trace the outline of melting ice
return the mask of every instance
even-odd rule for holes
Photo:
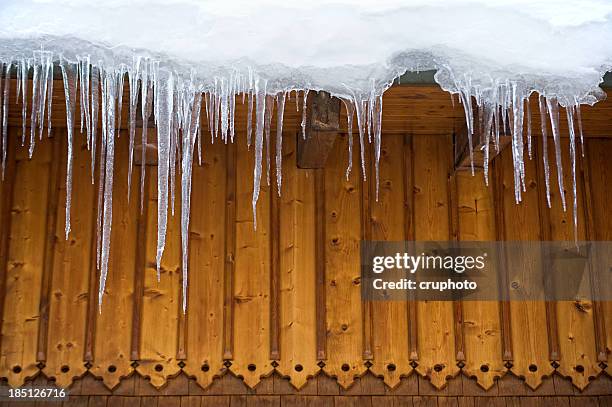
[[[52,97],[61,92],[67,106],[66,237],[70,232],[73,144],[76,137],[85,137],[91,156],[92,183],[98,175],[97,262],[100,274],[99,302],[101,306],[107,273],[111,237],[113,182],[128,182],[128,200],[132,194],[137,119],[142,119],[142,146],[147,146],[147,128],[152,117],[157,134],[158,172],[157,178],[158,196],[157,264],[158,273],[165,246],[168,215],[174,216],[176,182],[180,182],[183,291],[183,310],[187,307],[188,243],[192,166],[202,161],[201,120],[208,120],[212,141],[230,142],[244,136],[255,157],[252,200],[255,228],[257,203],[265,164],[265,182],[270,185],[270,125],[276,109],[276,188],[280,195],[282,186],[282,129],[285,101],[294,94],[302,110],[301,132],[305,134],[308,93],[324,90],[341,99],[347,112],[349,139],[347,177],[353,167],[353,124],[361,151],[361,171],[365,180],[364,145],[373,143],[377,185],[381,142],[383,93],[404,72],[436,69],[435,81],[445,90],[456,96],[464,109],[471,154],[474,134],[484,137],[484,176],[488,183],[490,148],[500,149],[500,135],[510,135],[516,203],[520,202],[525,188],[525,157],[531,158],[532,145],[530,96],[539,109],[547,204],[551,206],[549,148],[553,148],[560,202],[566,208],[561,148],[560,119],[564,111],[569,130],[572,212],[577,229],[576,162],[583,139],[580,104],[592,104],[606,95],[597,87],[604,73],[612,67],[612,4],[602,0],[571,1],[545,0],[479,0],[465,1],[423,0],[335,1],[332,5],[320,0],[301,2],[275,0],[206,2],[191,0],[111,0],[94,5],[84,0],[7,0],[0,7],[0,157],[2,178],[6,167],[9,93],[15,92],[22,105],[22,144],[28,146],[31,157],[47,123],[47,134],[51,131]],[[114,144],[122,109],[124,81],[128,89],[129,179],[114,180]],[[246,134],[236,134],[234,122],[236,103],[245,103],[249,111]],[[53,89],[54,69],[61,74],[64,89]],[[139,178],[141,209],[146,166],[142,164]],[[141,161],[146,162],[146,151],[143,147]]]

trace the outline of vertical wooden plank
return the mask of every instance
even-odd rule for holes
[[[187,330],[187,358],[183,370],[190,376],[194,376],[200,386],[206,388],[211,384],[215,375],[220,375],[223,370],[223,319],[225,266],[224,253],[226,234],[225,230],[226,192],[226,162],[228,155],[232,154],[233,145],[227,145],[218,142],[211,145],[207,138],[203,142],[202,166],[195,164],[193,169],[191,225],[189,259],[189,292]]]
[[[10,135],[7,139],[7,154],[5,171],[3,175],[4,179],[0,179],[0,279],[0,316],[4,316],[4,309],[6,293],[7,274],[7,270],[9,259],[9,247],[11,228],[12,212],[15,185],[16,147],[15,132],[10,129]],[[0,351],[2,347],[3,333],[2,335],[3,318],[0,318]]]
[[[327,356],[326,348],[327,344],[327,326],[326,303],[326,232],[325,183],[325,173],[324,169],[314,170],[315,196],[315,251],[316,283],[316,339],[317,359],[321,361],[325,360]]]
[[[281,215],[280,210],[281,204],[279,195],[274,187],[271,187],[270,200],[270,228],[271,232],[270,237],[270,324],[270,338],[269,357],[271,360],[278,361],[280,357],[280,274],[281,261],[280,256],[281,234]]]
[[[540,237],[542,241],[549,241],[553,240],[553,235],[551,221],[551,214],[547,207],[545,184],[545,177],[543,163],[542,159],[537,159],[538,146],[537,144],[533,147],[536,158],[536,177],[539,187],[537,188],[538,196],[537,202],[539,223],[540,227]],[[559,361],[559,335],[557,325],[557,304],[552,301],[546,301],[545,304],[548,339],[549,361],[554,362]],[[544,258],[541,265],[544,274],[548,267],[548,259]]]
[[[142,199],[143,205],[137,216],[137,224],[135,252],[135,260],[134,285],[131,330],[130,355],[130,359],[134,361],[140,360],[141,339],[142,327],[142,316],[144,293],[144,288],[145,272],[147,265],[147,260],[146,256],[148,228],[149,210],[149,204],[144,204],[149,202],[151,186],[151,176],[145,178],[142,193]]]
[[[280,212],[280,281],[280,358],[277,370],[282,376],[289,376],[291,384],[299,389],[305,386],[308,378],[314,376],[319,369],[317,365],[318,351],[317,345],[319,336],[318,325],[322,321],[323,352],[325,348],[325,318],[321,321],[317,320],[318,303],[315,291],[325,289],[325,281],[317,282],[318,274],[317,265],[318,259],[315,247],[318,243],[316,236],[315,200],[323,200],[323,190],[320,198],[315,196],[316,173],[322,173],[323,170],[298,169],[296,162],[296,137],[285,137],[283,149],[283,181]],[[326,240],[322,237],[323,246]]]
[[[91,222],[89,226],[90,234],[89,251],[89,278],[88,283],[87,314],[84,351],[83,359],[88,368],[93,367],[92,363],[94,360],[95,336],[98,310],[98,302],[99,280],[97,271],[97,238],[96,229],[98,205],[97,198],[98,185],[100,181],[94,177],[94,179],[91,209],[92,211]]]
[[[450,228],[449,232],[449,240],[454,241],[459,240],[459,235],[460,231],[459,224],[457,186],[457,178],[455,174],[450,174],[448,180],[447,192],[448,194],[448,204]],[[453,308],[454,330],[456,359],[459,364],[464,364],[465,360],[465,353],[464,320],[463,301],[457,300],[452,303]]]
[[[360,206],[361,204],[361,240],[372,241],[372,210],[371,206],[374,199],[375,190],[373,189],[376,181],[372,179],[374,174],[373,169],[375,164],[373,161],[374,156],[373,151],[373,146],[366,143],[364,155],[366,160],[364,179],[362,184]],[[370,362],[373,358],[372,346],[373,328],[373,302],[362,299],[363,354],[363,359]]]
[[[495,235],[497,241],[506,241],[505,213],[505,201],[504,197],[505,193],[503,184],[504,180],[504,165],[500,157],[491,162],[491,171],[493,175],[493,201],[495,204]],[[512,346],[511,316],[510,301],[504,298],[499,303],[501,326],[500,324],[501,334],[502,358],[510,366],[513,357]],[[506,269],[507,265],[506,255],[503,250],[499,255],[497,266],[502,270],[498,278],[498,294],[503,297],[508,295],[509,289],[509,277]]]
[[[573,384],[582,390],[588,385],[590,377],[595,377],[600,373],[601,369],[598,365],[592,302],[588,301],[559,301],[553,304],[556,309],[557,334],[556,343],[559,365],[557,369],[564,377],[571,377]],[[555,205],[549,210],[546,206],[545,197],[540,198],[540,205],[544,211],[549,211],[550,235],[552,240],[559,240],[567,242],[564,246],[571,251],[575,251],[574,240],[573,217],[571,207],[571,191],[568,195],[568,209],[565,213],[559,205]],[[576,238],[581,241],[586,239],[586,220],[584,216],[584,210],[579,210],[585,206],[582,178],[578,178],[577,190],[578,194],[578,234]],[[571,167],[567,166],[564,172],[564,179],[565,185],[572,186]],[[569,164],[569,147],[565,142],[562,151],[565,162]],[[551,179],[556,179],[557,172],[556,167],[551,169]],[[554,190],[552,199],[559,201],[558,192]],[[585,280],[585,286],[590,287],[590,282]],[[583,279],[588,280],[590,275],[585,275]],[[552,329],[548,333],[552,335]]]
[[[495,378],[503,376],[505,372],[502,356],[502,340],[499,302],[494,301],[463,301],[463,307],[465,359],[464,373],[469,377],[476,377],[477,383],[486,390],[490,389],[494,384]],[[492,187],[485,185],[483,174],[479,172],[473,177],[469,171],[456,172],[458,196],[457,201],[459,232],[459,240],[466,241],[496,241],[495,224],[495,210]]]
[[[229,360],[233,358],[234,344],[234,282],[236,263],[236,211],[237,179],[236,175],[237,165],[237,145],[233,143],[227,146],[226,177],[225,237],[226,235],[224,251],[225,258],[224,279],[224,310],[223,314],[224,322],[223,328],[224,332],[223,339],[224,346],[223,353],[223,358]]]
[[[49,205],[49,210],[55,210],[56,218],[50,236],[55,242],[54,248],[53,269],[50,290],[49,328],[44,373],[49,377],[55,377],[57,385],[64,388],[70,385],[73,377],[81,376],[85,371],[83,358],[86,329],[89,282],[90,278],[95,279],[95,272],[91,273],[91,257],[96,257],[91,251],[91,240],[95,233],[92,229],[95,213],[93,208],[95,189],[91,182],[90,159],[85,140],[79,139],[74,141],[73,182],[73,192],[71,215],[71,232],[67,241],[64,236],[65,222],[65,196],[66,192],[63,181],[59,199],[60,205]],[[57,161],[64,163],[66,154],[61,154],[59,149],[54,152]],[[65,169],[59,178],[65,179]],[[62,139],[55,139],[54,143],[66,145],[58,142]]]
[[[48,187],[48,203],[46,217],[45,242],[41,248],[44,254],[43,260],[42,277],[39,311],[39,324],[37,350],[37,360],[44,363],[46,361],[47,353],[49,329],[50,293],[52,283],[55,252],[57,215],[59,203],[60,177],[60,164],[63,156],[60,151],[62,144],[61,138],[65,135],[59,133],[59,137],[55,137],[48,141],[52,143],[51,162]],[[66,176],[64,173],[64,180]]]
[[[14,181],[16,187],[13,191],[10,225],[11,224],[6,272],[6,287],[4,301],[2,333],[2,347],[0,355],[0,371],[7,372],[8,384],[14,387],[21,385],[25,378],[32,376],[38,372],[36,356],[39,324],[39,309],[44,252],[39,248],[44,247],[48,198],[48,188],[41,188],[40,185],[49,185],[52,143],[48,141],[39,144],[32,160],[28,160],[28,152],[26,148],[17,148]],[[11,129],[11,138],[15,137],[17,132]]]
[[[234,355],[231,367],[233,373],[244,378],[244,383],[253,388],[259,382],[261,377],[269,375],[273,369],[269,357],[270,331],[270,243],[270,188],[266,183],[266,162],[264,154],[262,169],[261,189],[257,206],[257,229],[255,229],[252,206],[253,178],[248,176],[237,177],[236,184],[236,251],[233,299],[234,303]],[[237,174],[249,174],[253,172],[254,152],[247,149],[246,140],[237,138]]]
[[[142,307],[140,349],[140,357],[136,371],[142,375],[150,377],[150,381],[153,386],[158,388],[165,384],[167,378],[176,374],[179,370],[176,359],[178,320],[177,316],[181,303],[180,297],[181,289],[180,281],[181,277],[180,201],[180,186],[175,191],[175,206],[174,215],[172,214],[170,192],[168,200],[168,223],[165,248],[160,266],[160,275],[158,280],[156,269],[157,237],[157,214],[158,208],[157,182],[151,182],[149,188],[149,201],[144,204],[149,205],[148,212],[146,243],[146,266],[144,280],[144,293]],[[151,167],[148,174],[153,180],[157,178],[157,168]],[[160,335],[160,331],[171,334]]]
[[[542,382],[542,378],[550,375],[554,371],[549,361],[548,342],[548,333],[541,328],[547,326],[547,321],[545,305],[543,301],[510,301],[510,310],[512,337],[513,364],[511,369],[514,374],[520,377],[525,377],[526,384],[533,389],[537,388]],[[505,238],[510,241],[529,240],[534,241],[541,240],[538,207],[538,187],[536,165],[533,161],[525,160],[526,190],[522,195],[522,200],[521,204],[516,204],[514,193],[513,163],[510,149],[505,149],[498,158],[503,166],[503,183],[497,187],[503,187],[503,203],[505,226]],[[514,274],[512,284],[521,286],[529,284],[529,280],[542,282],[542,268],[537,259],[527,256],[514,255],[507,257],[508,266],[510,270],[521,271]]]
[[[447,182],[449,172],[452,167],[452,144],[450,137],[436,136],[424,136],[413,139],[415,170],[415,238],[422,241],[433,240],[447,240],[450,234]],[[416,370],[421,376],[428,376],[435,387],[440,388],[446,384],[447,377],[455,377],[459,371],[456,361],[453,308],[452,301],[418,301],[417,306],[419,361]]]
[[[138,220],[140,209],[140,200],[138,194],[133,193],[128,205],[127,188],[128,169],[126,164],[128,155],[128,136],[122,133],[122,137],[115,139],[115,156],[113,202],[113,216],[110,253],[107,278],[101,311],[97,308],[97,292],[94,296],[97,316],[92,367],[89,369],[95,376],[100,377],[108,388],[113,388],[118,385],[121,377],[128,375],[133,371],[130,363],[132,321],[134,298],[134,277],[136,265],[136,256]],[[139,181],[134,181],[132,192],[139,190]],[[136,179],[140,169],[135,166],[133,175]],[[92,231],[95,240],[95,225]]]
[[[415,241],[415,199],[414,176],[414,160],[413,137],[406,134],[403,138],[403,169],[404,175],[403,179],[404,185],[404,241]],[[409,358],[413,365],[418,359],[418,334],[417,311],[417,302],[411,299],[412,293],[409,293],[409,299],[407,305],[408,329],[408,341]]]
[[[403,136],[389,135],[383,136],[379,169],[380,173],[379,195],[378,202],[371,198],[371,239],[375,241],[404,241],[405,226],[404,219],[405,214],[404,203],[404,159],[403,155],[404,141]],[[389,387],[394,388],[399,385],[402,376],[406,376],[412,372],[406,338],[408,337],[408,310],[404,301],[373,301],[372,306],[372,322],[374,329],[372,348],[374,353],[373,364],[370,369],[376,376],[382,376]]]
[[[588,239],[606,241],[612,240],[612,219],[609,215],[609,204],[612,200],[612,192],[608,182],[608,175],[612,169],[612,163],[609,159],[607,152],[612,145],[611,141],[607,139],[592,139],[586,144],[587,149],[586,164],[582,166],[584,175],[584,198],[587,222],[589,227],[588,232]],[[599,362],[605,363],[608,359],[608,353],[612,346],[612,301],[596,301],[594,305],[594,315],[596,342]],[[611,369],[609,365],[604,369],[610,375]]]
[[[337,378],[338,382],[345,389],[352,384],[355,376],[361,376],[366,370],[362,362],[363,350],[363,325],[361,303],[360,274],[360,242],[361,236],[360,205],[362,182],[362,173],[357,170],[352,171],[347,181],[345,174],[346,168],[345,159],[347,148],[347,137],[343,136],[338,138],[328,160],[325,170],[326,248],[326,299],[328,336],[327,341],[327,359],[324,373]]]

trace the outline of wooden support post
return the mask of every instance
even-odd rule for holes
[[[97,225],[97,216],[91,216],[90,255],[90,263],[88,287],[88,295],[87,314],[84,353],[84,361],[90,365],[94,360],[95,335],[97,322],[98,296],[99,282],[97,271],[98,258],[97,253],[97,235],[96,231]],[[97,193],[92,193],[92,209],[94,214],[98,213],[98,197]],[[98,191],[99,177],[95,185],[94,191]]]
[[[234,316],[234,283],[236,240],[236,198],[237,180],[236,176],[237,162],[237,145],[228,143],[226,151],[227,156],[226,165],[226,195],[225,228],[226,233],[225,248],[224,292],[223,313],[223,360],[229,360],[233,359],[233,334],[234,330],[233,326]]]
[[[306,108],[305,139],[299,131],[297,137],[297,164],[299,168],[324,168],[328,155],[332,148],[339,130],[340,104],[340,100],[332,97],[326,92],[321,91],[313,94],[308,100]]]
[[[280,359],[280,295],[281,262],[280,264],[281,240],[280,214],[281,198],[271,187],[270,198],[270,224],[271,228],[270,255],[271,264],[270,281],[270,359],[277,361]]]
[[[364,146],[366,151],[365,154],[368,163],[365,168],[366,174],[366,179],[362,182],[361,193],[361,238],[366,241],[372,241],[372,218],[371,205],[373,184],[372,179],[372,168],[374,164],[372,158],[372,149],[370,143]],[[373,359],[372,341],[373,327],[373,309],[371,301],[362,299],[363,310],[362,314],[363,318],[363,359],[369,361]]]
[[[450,227],[449,229],[450,233],[449,237],[451,241],[459,241],[459,219],[458,208],[457,185],[456,175],[450,174],[448,178],[448,200]],[[463,304],[461,300],[454,300],[453,303],[454,325],[455,343],[456,358],[457,362],[465,362],[465,339],[463,325],[463,321],[464,317],[463,312]]]
[[[0,224],[2,227],[0,229],[0,321],[0,332],[2,332],[2,327],[4,319],[4,310],[7,269],[8,265],[11,224],[12,217],[11,212],[13,204],[13,193],[15,182],[15,169],[16,165],[14,135],[13,131],[9,130],[7,145],[7,158],[4,176],[4,180],[0,180]],[[0,350],[3,337],[0,333]],[[2,176],[0,168],[0,178]]]
[[[131,339],[131,360],[135,361],[140,360],[140,346],[141,334],[142,326],[141,325],[144,294],[144,284],[146,265],[146,259],[147,225],[151,175],[145,177],[144,194],[142,198],[143,205],[142,209],[139,213],[137,223],[137,235],[135,259],[134,287],[133,300],[133,310]]]
[[[550,362],[559,361],[560,355],[557,319],[557,303],[546,298],[545,304],[546,318],[548,336],[549,358]],[[552,234],[549,208],[547,208],[545,187],[538,185],[538,208],[540,236],[540,241],[547,242],[552,240]],[[536,159],[536,177],[538,183],[544,180],[545,174],[542,160],[538,156],[538,144],[534,143],[533,148],[534,156]],[[547,298],[550,288],[549,279],[545,277],[550,268],[550,261],[547,256],[542,253],[542,262],[541,266]]]
[[[500,307],[502,358],[505,362],[511,362],[513,359],[513,355],[511,331],[511,311],[509,298],[509,285],[506,256],[503,250],[499,254],[497,268],[503,272],[498,273],[498,283],[499,295],[501,296]],[[495,215],[495,230],[497,242],[506,240],[504,205],[503,165],[499,159],[492,162],[492,166],[494,195],[494,201],[497,206],[494,211]]]
[[[406,135],[404,138],[403,159],[404,173],[404,216],[405,228],[404,237],[406,241],[415,241],[415,214],[414,191],[414,168],[413,151],[412,136]],[[412,362],[418,361],[418,335],[417,312],[417,303],[414,298],[414,293],[410,290],[407,307],[408,325],[408,341],[409,357]]]
[[[324,169],[315,169],[315,176],[315,253],[316,281],[315,285],[316,307],[316,338],[317,360],[322,361],[326,359],[327,320],[326,311],[326,263],[325,244],[326,240],[325,221],[325,178]]]
[[[53,137],[53,149],[50,167],[50,175],[48,187],[48,200],[49,204],[47,209],[46,232],[42,276],[41,292],[39,310],[40,320],[39,324],[37,348],[37,361],[42,362],[46,361],[47,353],[51,287],[54,261],[56,236],[57,216],[59,203],[60,177],[60,162],[62,141],[63,137]]]

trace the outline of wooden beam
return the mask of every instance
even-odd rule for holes
[[[306,104],[306,121],[304,134],[298,131],[297,138],[297,164],[299,168],[324,168],[328,156],[334,144],[336,137],[340,130],[340,100],[337,98],[333,98],[326,92],[321,91],[314,94],[309,98]]]

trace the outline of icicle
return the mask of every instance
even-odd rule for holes
[[[527,96],[526,101],[527,126],[527,136],[528,150],[528,154],[530,161],[532,158],[532,119],[531,114],[530,101],[529,96]]]
[[[174,216],[175,212],[175,185],[177,154],[177,146],[178,120],[174,119],[175,114],[173,113],[171,117],[173,118],[170,128],[171,128],[170,145],[169,167],[170,171],[170,193],[171,211],[171,215]],[[173,95],[173,105],[178,111],[179,104],[176,92]]]
[[[132,175],[134,156],[134,150],[136,127],[136,115],[138,99],[139,85],[138,79],[140,72],[140,68],[141,58],[139,57],[133,59],[132,67],[128,71],[129,99],[129,120],[128,118],[129,126],[129,147],[128,170],[128,189],[127,194],[129,203],[131,192]]]
[[[234,142],[235,130],[235,124],[234,120],[235,112],[236,88],[235,90],[236,85],[235,83],[237,79],[237,75],[230,75],[229,102],[229,126],[230,138],[232,143]]]
[[[383,100],[381,95],[374,100],[378,100],[374,103],[376,104],[374,113],[373,114],[374,145],[375,151],[375,166],[376,188],[376,200],[378,203],[379,193],[379,165],[381,149],[381,140],[382,118],[382,108]]]
[[[262,167],[262,161],[264,130],[266,96],[266,80],[261,80],[263,83],[263,89],[260,90],[259,86],[260,78],[255,78],[255,94],[257,99],[256,104],[256,122],[255,145],[254,185],[253,190],[252,205],[254,221],[254,229],[257,229],[256,207],[260,191]]]
[[[276,128],[277,132],[276,137],[276,170],[277,188],[277,192],[279,197],[281,196],[282,176],[282,159],[283,155],[282,148],[282,131],[284,115],[285,99],[285,92],[280,92],[277,97],[277,123]]]
[[[554,143],[557,169],[557,175],[559,192],[562,202],[563,210],[566,211],[566,202],[564,189],[563,168],[561,150],[561,145],[559,125],[559,106],[556,97],[549,97],[546,101],[550,118]]]
[[[302,132],[302,138],[305,139],[306,137],[306,131],[307,111],[307,101],[309,90],[307,89],[306,88],[303,92],[302,116],[301,124]]]
[[[353,122],[353,118],[355,111],[355,106],[352,101],[346,99],[342,99],[344,105],[347,112],[347,122],[348,144],[348,162],[346,172],[346,178],[348,182],[349,176],[352,169],[353,161],[352,163],[353,151],[353,136],[352,132]]]
[[[125,78],[124,69],[124,65],[122,64],[119,69],[118,74],[118,81],[117,96],[118,100],[117,105],[117,120],[116,122],[117,130],[121,129],[122,112],[122,108],[124,89],[124,82]],[[118,135],[120,138],[120,132],[118,131]]]
[[[264,122],[265,138],[266,160],[266,178],[267,186],[270,186],[270,174],[271,158],[270,149],[271,127],[271,122],[273,111],[274,101],[271,95],[266,95],[266,105]]]
[[[86,59],[80,60],[78,66],[79,66],[80,96],[81,127],[81,134],[83,130],[84,119],[86,128],[88,149],[91,149],[91,123],[89,101],[89,74],[90,60],[88,56]]]
[[[7,141],[3,134],[0,137],[0,180],[4,182],[4,175],[5,161],[8,147],[7,145]],[[4,63],[0,62],[0,91],[2,96],[2,100],[4,100],[4,95],[2,91],[2,81],[4,73]],[[5,79],[7,83],[11,79],[7,77]]]
[[[32,107],[31,111],[30,132],[29,158],[31,159],[35,148],[36,136],[37,122],[36,120],[39,109],[38,103],[40,103],[39,98],[39,92],[38,88],[39,84],[40,69],[40,65],[35,63],[33,66],[32,94]]]
[[[44,60],[41,56],[42,74],[43,74],[39,88],[39,96],[38,113],[39,139],[42,141],[45,118],[45,110],[47,101],[46,100],[47,96],[50,67],[52,63],[51,56],[47,54]]]
[[[585,154],[583,130],[581,114],[581,110],[579,100],[578,102],[577,97],[575,100],[576,118],[578,122],[579,135],[580,139],[581,147],[581,154],[583,158]]]
[[[513,82],[511,95],[512,99],[511,108],[512,106],[512,114],[511,118],[512,124],[512,150],[514,174],[515,202],[520,203],[522,199],[521,189],[524,185],[523,152],[523,144],[522,140],[523,136],[523,119],[524,107],[523,97],[520,90],[516,82]]]
[[[464,108],[465,115],[467,127],[468,144],[470,155],[470,160],[471,172],[474,176],[474,167],[473,144],[473,136],[474,132],[473,127],[473,119],[472,102],[470,94],[466,91],[461,91],[459,94],[460,99]]]
[[[197,142],[198,163],[199,166],[203,165],[202,164],[202,138],[204,133],[203,132],[202,124],[200,118],[199,114],[197,120],[198,120],[197,135],[196,133]],[[202,96],[201,93],[200,96]]]
[[[567,120],[569,132],[570,150],[570,155],[572,179],[573,207],[573,223],[574,239],[577,247],[578,237],[578,228],[577,224],[578,220],[577,207],[577,190],[576,167],[576,145],[573,112],[573,106],[569,105],[566,108]]]
[[[51,134],[52,126],[52,107],[53,85],[53,75],[54,65],[50,60],[49,70],[48,83],[48,88],[47,111],[48,121],[47,132],[48,138]]]
[[[3,145],[6,146],[3,151],[2,156],[2,180],[4,180],[6,165],[7,152],[8,140],[7,136],[8,134],[8,106],[10,87],[10,74],[12,63],[9,62],[5,68],[5,77],[3,95],[3,105],[2,128],[2,133]]]
[[[158,282],[160,278],[161,261],[165,245],[167,225],[168,203],[168,179],[170,152],[170,144],[172,125],[174,82],[174,77],[171,72],[166,79],[157,84],[155,91],[155,103],[157,128],[158,148],[158,221],[157,244],[157,254],[156,258],[157,274]]]
[[[66,106],[67,128],[67,160],[66,183],[66,214],[65,237],[68,238],[71,228],[70,218],[72,187],[72,169],[73,147],[74,121],[77,82],[76,73],[73,66],[61,57],[60,63],[63,79]]]
[[[77,55],[76,72],[77,82],[82,82],[82,72],[81,65],[82,67],[82,62],[80,61],[78,56]],[[81,135],[83,133],[84,117],[83,105],[82,100],[79,104],[80,124],[80,131]],[[79,87],[77,84],[80,93],[79,97],[82,97],[83,88],[82,87],[82,83]]]
[[[96,154],[96,150],[98,122],[100,95],[100,73],[98,68],[94,67],[93,66],[91,74],[91,122],[92,126],[91,131],[91,168],[92,184],[94,184]]]
[[[248,96],[248,105],[247,126],[247,147],[250,149],[252,142],[252,119],[254,103],[254,96],[252,92],[250,92]]]
[[[551,207],[550,184],[550,171],[548,159],[548,153],[547,130],[547,117],[546,104],[544,96],[541,93],[538,98],[539,103],[540,117],[542,137],[542,155],[544,171],[545,179],[546,192],[547,204],[550,209]]]
[[[116,116],[115,112],[116,90],[116,80],[115,75],[111,73],[107,73],[104,81],[105,95],[103,102],[103,108],[106,112],[105,116],[107,136],[106,137],[106,147],[104,183],[104,203],[102,227],[102,244],[100,265],[100,278],[98,298],[99,309],[101,313],[102,299],[104,292],[108,267],[112,221],[113,180],[114,158],[114,145]]]
[[[490,141],[493,132],[493,128],[494,110],[497,110],[497,106],[495,104],[492,106],[483,104],[483,113],[484,111],[483,125],[481,130],[484,138],[484,173],[485,185],[489,186],[489,169],[490,147],[491,142]],[[495,88],[492,100],[495,99],[497,90]]]
[[[220,84],[220,97],[221,103],[220,107],[221,131],[222,139],[226,144],[228,140],[229,120],[229,95],[228,84],[224,77],[222,78]]]
[[[141,86],[141,114],[142,120],[141,149],[141,165],[140,188],[140,209],[142,214],[144,204],[144,196],[146,165],[146,156],[148,140],[148,125],[149,119],[152,109],[153,89],[149,82],[147,66],[146,64],[143,68],[143,76]]]
[[[189,241],[188,237],[190,218],[190,204],[192,177],[192,170],[193,152],[196,134],[198,130],[199,122],[199,117],[201,109],[202,95],[198,93],[191,98],[195,97],[195,101],[193,104],[193,109],[190,116],[190,122],[185,125],[188,130],[187,134],[183,136],[183,143],[181,193],[181,231],[182,253],[182,308],[184,313],[186,312],[187,302],[188,272],[188,245]]]
[[[356,110],[357,121],[359,133],[360,149],[361,166],[362,170],[363,180],[366,181],[365,158],[365,134],[364,129],[365,125],[364,123],[365,119],[365,115],[363,102],[354,97],[354,103]]]
[[[21,82],[22,110],[22,147],[25,143],[26,128],[27,106],[27,83],[29,68],[29,62],[24,59],[21,60],[19,69],[21,70],[20,78]]]
[[[101,96],[101,125],[102,125],[100,149],[99,174],[97,204],[97,228],[96,232],[97,240],[97,266],[99,270],[101,268],[103,227],[104,197],[105,175],[106,171],[105,167],[106,163],[107,141],[108,132],[107,105],[107,87],[106,82],[107,78],[100,70],[98,73],[98,80],[101,84],[100,90]]]

